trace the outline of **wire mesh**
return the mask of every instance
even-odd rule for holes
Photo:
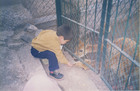
[[[55,0],[22,0],[23,5],[29,10],[34,18],[38,18],[39,17],[52,15],[56,14],[55,4]]]
[[[64,45],[78,57],[83,60],[94,68],[95,68],[96,59],[98,46],[98,37],[100,29],[100,24],[102,7],[101,2],[102,4],[103,0],[61,0],[62,10],[62,18],[63,24],[68,24],[72,27],[73,31],[74,38],[73,36],[73,38],[68,44]],[[77,61],[77,59],[74,60]]]
[[[55,0],[21,0],[24,7],[29,11],[32,16],[32,19],[28,20],[27,21],[27,22],[37,26],[39,28],[44,29],[48,29],[49,27],[56,26],[56,11],[55,4]],[[56,30],[55,27],[54,29]]]
[[[139,88],[139,70],[140,66],[139,61],[139,5],[138,0],[61,0],[62,10],[62,16],[61,14],[63,24],[68,24],[72,27],[74,36],[72,41],[65,45],[67,49],[69,49],[73,55],[76,55],[76,58],[84,60],[81,62],[89,64],[87,66],[96,70],[96,66],[99,70],[101,67],[100,60],[102,60],[102,63],[101,76],[104,81],[110,89],[115,90],[138,90]],[[104,14],[106,19],[104,22]],[[97,55],[101,53],[102,51],[101,55]],[[111,12],[108,11],[111,10]],[[74,60],[77,61],[77,59]]]
[[[110,89],[115,90],[138,90],[139,88],[139,70],[140,66],[139,61],[139,5],[138,0],[61,0],[62,18],[62,23],[70,25],[72,28],[74,37],[73,38],[69,43],[65,45],[65,46],[75,58],[75,62],[78,59],[85,64],[94,71],[98,71],[99,68],[101,71],[101,77]],[[102,64],[101,66],[100,60],[102,60]],[[101,56],[100,54],[101,51]],[[101,68],[102,65],[102,70]]]
[[[110,26],[111,30],[110,32],[105,32],[106,34],[108,33],[108,39],[105,39],[106,42],[107,40],[107,45],[103,45],[106,50],[107,51],[102,53],[106,57],[102,60],[105,60],[105,68],[104,66],[102,73],[103,71],[102,78],[104,79],[105,83],[107,83],[110,88],[110,89],[117,90],[139,90],[139,71],[140,67],[139,60],[139,5],[138,0],[113,0],[112,7],[110,22]]]

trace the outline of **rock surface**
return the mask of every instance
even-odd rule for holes
[[[9,38],[7,37],[12,37],[10,36],[14,35],[14,31],[0,31],[0,40],[3,41],[7,39]]]
[[[6,7],[2,7],[0,10],[0,12],[3,12],[1,13],[0,14],[1,18],[0,19],[0,23],[1,21],[0,26],[4,27],[4,29],[12,29],[16,26],[25,22],[27,21],[25,20],[32,19],[32,16],[29,11],[25,8],[24,8],[22,4],[17,4],[10,6]]]

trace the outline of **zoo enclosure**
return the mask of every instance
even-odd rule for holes
[[[138,0],[56,0],[57,25],[59,26],[63,24],[67,24],[71,26],[73,31],[74,37],[69,43],[65,45],[65,49],[77,60],[77,59],[87,66],[92,70],[97,73],[101,72],[101,77],[108,87],[112,90],[138,90],[139,88],[139,71],[140,67],[139,60],[139,4]]]
[[[139,4],[138,0],[20,0],[20,2],[26,9],[22,11],[19,9],[24,7],[17,8],[11,7],[20,12],[15,12],[13,16],[10,9],[8,13],[7,11],[1,10],[4,18],[0,18],[1,20],[0,26],[6,27],[9,26],[13,28],[21,24],[26,23],[30,23],[37,26],[48,25],[50,26],[55,25],[56,16],[55,15],[57,12],[57,23],[59,27],[62,24],[68,24],[72,27],[74,36],[73,40],[65,46],[65,47],[76,60],[78,59],[86,65],[92,70],[96,72],[101,74],[101,77],[110,89],[117,90],[129,89],[136,90],[140,89],[139,86],[139,71],[140,67],[139,60]],[[57,8],[56,9],[57,11],[55,12],[55,3]],[[25,13],[29,10],[29,14]]]

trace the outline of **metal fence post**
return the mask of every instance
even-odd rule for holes
[[[85,60],[85,55],[86,49],[85,51],[86,45],[86,35],[87,29],[85,28],[84,35],[84,62]],[[86,5],[85,18],[85,27],[87,26],[87,10],[88,0],[86,0]]]
[[[108,37],[108,33],[110,21],[111,14],[112,4],[112,0],[108,0],[108,7],[107,12],[106,25],[105,30],[104,41],[103,45],[104,47],[103,46],[103,51],[102,55],[103,53],[102,65],[101,72],[101,76],[103,76],[103,71],[104,73],[103,69],[105,69],[105,61],[106,53],[107,45],[107,41],[105,39],[109,38]]]
[[[107,0],[103,0],[102,9],[101,20],[100,27],[100,31],[98,45],[97,58],[96,62],[97,60],[96,64],[96,68],[97,72],[99,72],[99,68],[100,58],[100,51],[101,53],[100,49],[101,51],[102,39],[103,33],[104,23],[106,11],[106,8]]]
[[[61,26],[62,24],[62,20],[61,13],[62,15],[61,8],[61,0],[55,0],[56,10],[57,22],[57,26]]]
[[[128,77],[127,78],[127,82],[126,82],[124,90],[127,90],[128,83],[131,76],[132,69],[134,68],[134,63],[132,61],[131,65]],[[138,33],[137,43],[135,48],[134,57],[133,55],[133,60],[135,60],[137,50],[138,51],[140,51],[136,49],[138,49],[139,41],[139,35]]]

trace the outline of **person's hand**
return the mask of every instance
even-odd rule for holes
[[[67,65],[70,67],[72,67],[72,65],[69,61]]]

